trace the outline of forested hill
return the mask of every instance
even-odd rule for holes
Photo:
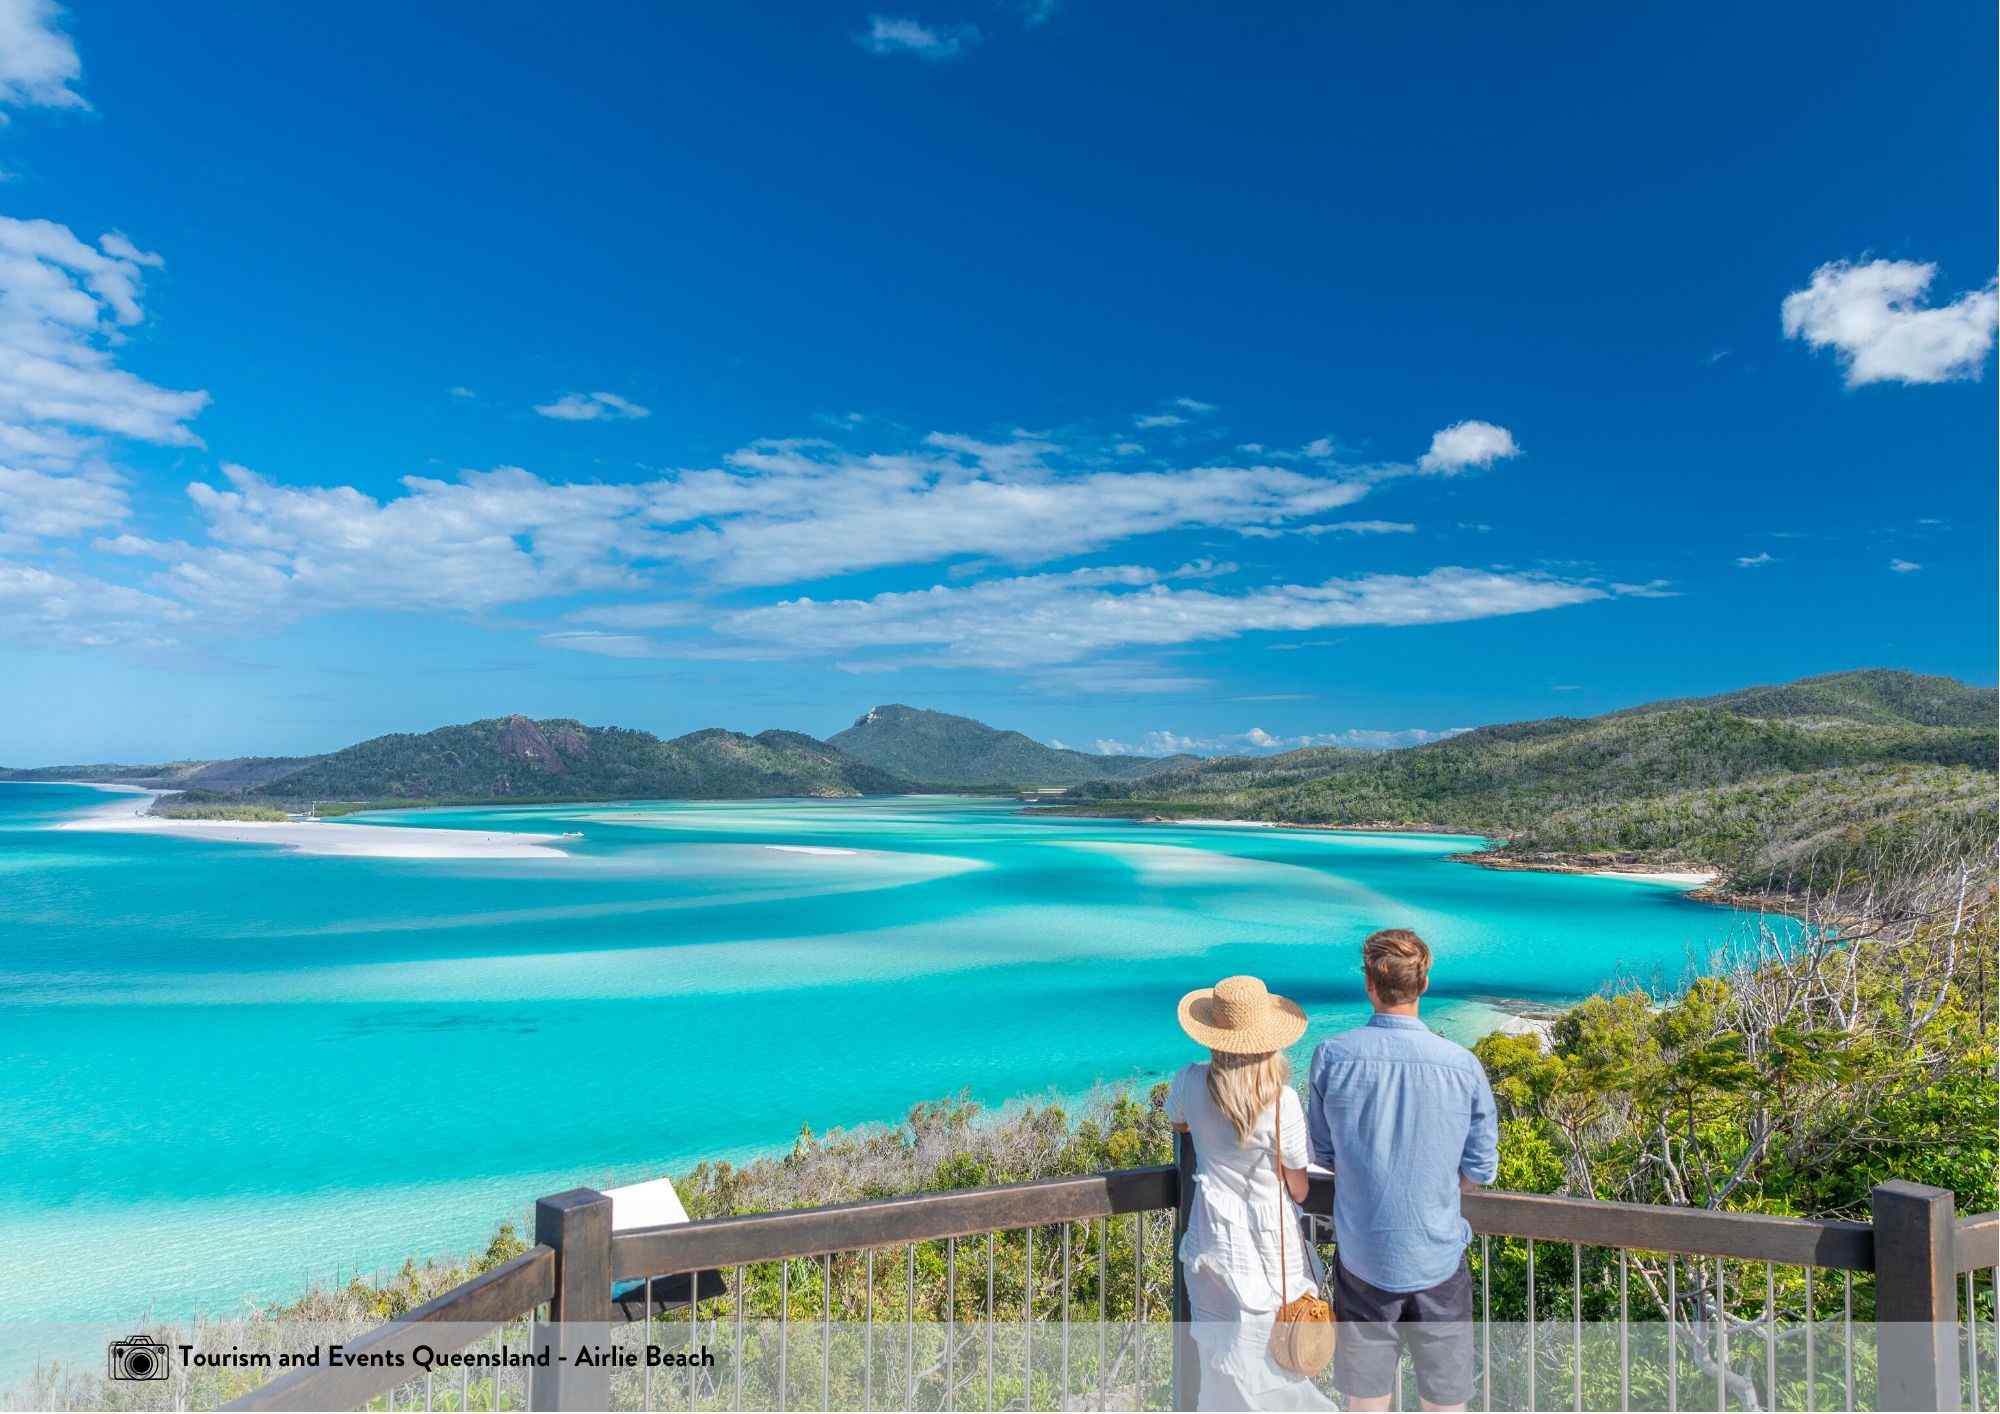
[[[1996,828],[1995,692],[1937,678],[1873,671],[1826,676],[1709,699],[1664,703],[1587,719],[1557,719],[1484,728],[1426,746],[1375,755],[1313,749],[1264,758],[1225,758],[1129,783],[1099,783],[1074,792],[1105,812],[1235,817],[1329,824],[1410,824],[1506,836],[1515,854],[1611,852],[1708,863],[1741,879],[1767,874],[1829,842],[1865,843],[1889,851],[1927,831],[1990,845]]]
[[[1199,758],[1184,756],[1160,758],[1093,754],[1041,744],[1018,732],[996,729],[969,718],[896,704],[874,707],[851,726],[829,738],[829,744],[849,756],[908,779],[944,786],[1071,786],[1091,780],[1128,780],[1198,763]]]
[[[212,760],[186,760],[164,763],[98,763],[18,769],[0,769],[0,780],[30,782],[75,781],[132,785],[151,789],[226,792],[249,790],[295,772],[323,758],[315,757],[243,757]]]
[[[1707,707],[1761,719],[1843,721],[1890,725],[1992,728],[2000,711],[2000,690],[1972,687],[1948,677],[1921,675],[1899,670],[1871,669],[1809,677],[1787,684],[1757,686],[1706,698],[1674,700],[1646,705],[1611,715],[1648,714],[1676,707]]]
[[[768,731],[754,737],[714,728],[665,741],[644,731],[586,726],[571,719],[532,720],[519,715],[448,727],[421,734],[393,734],[363,741],[262,786],[256,797],[288,801],[463,800],[629,798],[738,798],[809,795],[850,796],[907,790],[908,784],[882,771],[847,758],[820,741],[796,732]]]

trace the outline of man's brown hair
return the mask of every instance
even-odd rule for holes
[[[1431,950],[1416,933],[1406,929],[1386,929],[1374,933],[1365,940],[1363,948],[1364,969],[1377,1001],[1386,1005],[1399,1005],[1416,1000],[1426,987],[1431,960]]]

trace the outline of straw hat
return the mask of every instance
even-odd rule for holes
[[[1264,983],[1254,976],[1234,976],[1185,995],[1179,1005],[1179,1018],[1182,1029],[1196,1041],[1216,1051],[1238,1054],[1259,1054],[1287,1048],[1302,1036],[1308,1024],[1303,1010],[1292,1000],[1269,993]]]

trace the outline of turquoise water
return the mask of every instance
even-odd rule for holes
[[[799,1130],[899,1117],[913,1102],[965,1089],[986,1102],[1161,1077],[1194,1055],[1173,1017],[1186,989],[1250,971],[1306,1006],[1314,1038],[1362,1019],[1356,944],[1378,926],[1415,926],[1438,953],[1429,1013],[1442,1031],[1470,1040],[1497,1019],[1477,997],[1570,999],[1616,976],[1671,982],[1746,921],[1651,882],[1483,871],[1446,861],[1463,837],[1258,831],[1031,819],[1011,803],[948,798],[480,809],[368,818],[470,829],[581,833],[566,858],[484,861],[318,857],[276,847],[48,828],[109,798],[87,787],[0,786],[0,1245],[0,1320],[125,1321],[143,1311],[229,1313],[246,1297],[285,1297],[313,1277],[473,1247],[544,1191],[645,1178],[695,1159],[783,1148]]]

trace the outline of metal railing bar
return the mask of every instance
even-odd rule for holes
[[[1853,1280],[1851,1272],[1843,1272],[1843,1372],[1845,1403],[1843,1407],[1850,1409],[1854,1407],[1853,1322],[1852,1313]]]
[[[733,1311],[734,1318],[733,1407],[740,1410],[743,1404],[743,1356],[745,1313],[744,1304],[746,1292],[745,1278],[746,1268],[740,1265],[734,1268],[736,1282],[734,1290]]]
[[[1619,1249],[1619,1341],[1620,1411],[1627,1411],[1630,1407],[1629,1299],[1629,1272],[1628,1253],[1623,1249]]]
[[[1775,1408],[1777,1385],[1776,1350],[1776,1294],[1774,1265],[1766,1262],[1767,1283],[1764,1313],[1766,1353],[1766,1379],[1764,1396],[1766,1403]]]
[[[1535,1360],[1537,1315],[1536,1304],[1536,1244],[1531,1238],[1527,1243],[1526,1281],[1527,1391],[1528,1410],[1532,1414],[1536,1407],[1537,1375]]]
[[[1030,1225],[1026,1233],[1025,1269],[1023,1302],[1024,1342],[1024,1410],[1033,1410],[1033,1378],[1034,1307],[1033,1300],[1035,1228]]]
[[[946,1325],[945,1370],[945,1410],[955,1409],[955,1313],[956,1291],[956,1239],[947,1239],[947,1274],[945,1307]]]
[[[1814,1292],[1814,1269],[1808,1266],[1804,1271],[1806,1319],[1805,1328],[1805,1361],[1806,1365],[1805,1402],[1808,1410],[1817,1410],[1816,1387],[1816,1361],[1815,1342],[1816,1308]]]
[[[864,1406],[873,1409],[873,1378],[874,1370],[873,1347],[874,1311],[874,1277],[875,1251],[871,1248],[866,1253],[866,1299],[864,1381]]]
[[[1669,1252],[1667,1260],[1668,1321],[1667,1326],[1667,1368],[1668,1408],[1671,1414],[1678,1410],[1678,1382],[1679,1348],[1676,1329],[1679,1320],[1678,1309],[1677,1276],[1678,1259]]]
[[[1726,1278],[1722,1258],[1715,1261],[1715,1305],[1717,1389],[1718,1411],[1728,1411],[1727,1377],[1729,1361],[1726,1301]]]
[[[643,1300],[644,1318],[641,1343],[642,1348],[651,1343],[653,1332],[653,1298],[654,1284],[650,1277],[643,1280],[644,1296]],[[652,1362],[644,1360],[642,1352],[642,1410],[650,1411],[653,1403],[653,1389]]]
[[[906,1277],[905,1310],[906,1340],[905,1384],[906,1392],[904,1409],[915,1410],[915,1378],[914,1313],[916,1245],[912,1243],[906,1247]]]
[[[1979,1379],[1978,1321],[1977,1321],[1975,1280],[1973,1271],[1967,1270],[1964,1274],[1966,1305],[1965,1331],[1966,1361],[1970,1377],[1972,1410],[1977,1414],[1982,1410],[1982,1395]]]
[[[780,1263],[780,1306],[778,1326],[778,1386],[778,1407],[781,1411],[789,1408],[788,1332],[789,1328],[789,1259],[782,1259]]]
[[[1582,1414],[1583,1405],[1582,1328],[1582,1250],[1580,1244],[1572,1243],[1572,1271],[1573,1277],[1572,1310],[1573,1340],[1571,1359],[1573,1374],[1573,1407],[1577,1414]]]
[[[1108,1397],[1107,1368],[1108,1348],[1106,1326],[1108,1309],[1107,1295],[1109,1218],[1097,1220],[1093,1225],[1098,1247],[1098,1312],[1098,1409],[1106,1409]],[[1970,1291],[1970,1279],[1968,1275],[1968,1288]]]
[[[1482,1382],[1482,1408],[1490,1412],[1492,1408],[1491,1352],[1491,1271],[1490,1238],[1482,1233],[1480,1237],[1482,1299],[1482,1349],[1481,1360]]]
[[[995,1235],[990,1233],[986,1237],[986,1377],[987,1389],[986,1408],[991,1411],[995,1403]]]
[[[1070,1395],[1070,1312],[1072,1279],[1071,1268],[1072,1233],[1070,1224],[1066,1222],[1062,1225],[1061,1238],[1062,1281],[1061,1316],[1060,1407],[1067,1409]]]
[[[831,1270],[832,1254],[827,1254],[822,1260],[823,1295],[821,1341],[822,1409],[830,1409],[830,1362],[832,1283]]]
[[[1144,1248],[1146,1217],[1144,1213],[1133,1214],[1134,1222],[1135,1284],[1134,1289],[1134,1405],[1143,1410],[1145,1403],[1144,1355],[1145,1351],[1144,1310],[1145,1282]]]

